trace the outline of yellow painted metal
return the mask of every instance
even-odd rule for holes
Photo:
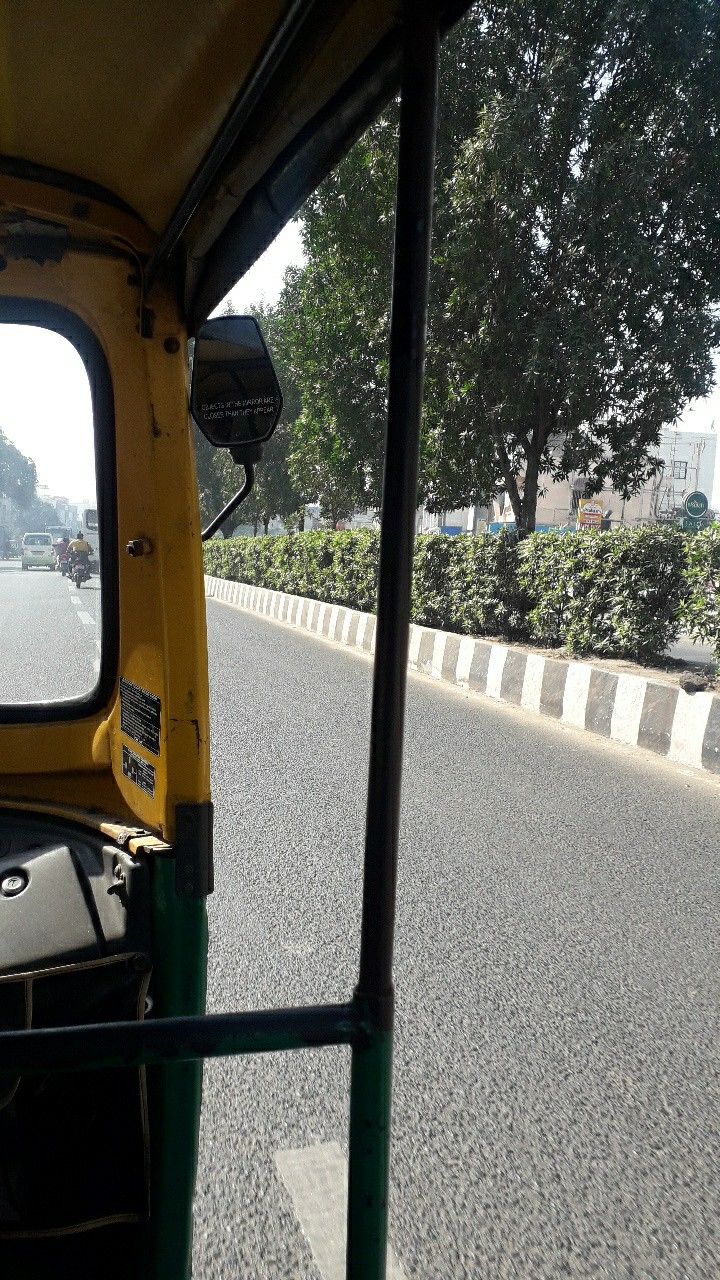
[[[186,343],[175,300],[158,285],[153,292],[154,336],[142,339],[138,331],[139,290],[127,260],[71,251],[59,264],[11,260],[0,274],[0,296],[50,301],[76,314],[94,332],[107,358],[114,393],[118,513],[120,658],[118,673],[162,699],[160,756],[156,758],[134,742],[128,745],[156,768],[156,792],[152,798],[122,775],[120,717],[117,680],[108,705],[99,714],[77,721],[0,726],[0,798],[92,810],[149,828],[164,840],[172,840],[174,805],[209,800],[208,699],[206,639],[199,514],[187,402]],[[96,231],[110,244],[114,239],[113,212],[95,214]],[[133,559],[123,551],[129,539],[149,538],[153,553]],[[37,185],[34,195],[39,210],[60,217],[57,193],[49,190],[44,205]],[[10,181],[0,176],[0,207],[14,198]]]
[[[138,217],[97,199],[85,199],[70,191],[28,179],[4,175],[0,187],[0,217],[4,211],[14,215],[21,211],[29,216],[60,223],[68,228],[72,235],[78,238],[99,236],[121,246],[126,245],[140,255],[146,255],[153,247],[156,237]]]
[[[165,0],[59,0],[0,0],[0,156],[17,157],[97,183],[132,207],[156,233],[162,230],[290,4],[288,0],[176,0],[171,5]],[[240,200],[259,169],[264,172],[283,146],[324,104],[397,18],[398,0],[337,0],[315,8],[322,9],[321,31],[278,86],[253,135],[251,153],[232,174],[232,194]],[[219,205],[226,203],[231,192],[223,182],[218,189]]]
[[[125,0],[35,0],[30,8],[24,0],[0,0],[0,154],[15,156],[96,182],[127,202],[157,231],[162,227],[222,123],[236,93],[286,6],[285,0],[188,0],[131,2]]]

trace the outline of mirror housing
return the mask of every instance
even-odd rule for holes
[[[195,338],[190,403],[191,413],[198,427],[213,446],[229,448],[236,462],[255,461],[260,455],[261,447],[273,434],[282,410],[283,399],[272,361],[257,321],[253,317],[229,315],[212,318],[204,322]]]

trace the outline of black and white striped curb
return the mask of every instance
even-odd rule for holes
[[[409,667],[466,690],[552,718],[577,729],[590,731],[633,747],[650,750],[677,763],[720,774],[720,698],[710,692],[685,693],[682,689],[655,678],[626,673],[617,674],[588,662],[551,657],[520,647],[441,631],[412,624],[410,634]],[[373,654],[376,616],[340,606],[205,575],[205,596],[311,632],[349,647]]]

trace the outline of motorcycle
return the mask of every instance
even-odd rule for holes
[[[81,587],[83,583],[90,580],[91,574],[89,559],[87,556],[74,556],[70,569],[71,578],[77,588]]]

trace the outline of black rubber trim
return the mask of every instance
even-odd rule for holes
[[[16,178],[35,182],[62,190],[86,200],[88,199],[100,202],[119,211],[130,215],[144,225],[144,221],[132,207],[114,193],[93,181],[62,171],[51,168],[14,156],[0,155],[0,173]]]
[[[263,177],[247,193],[203,258],[194,260],[190,249],[184,285],[185,313],[191,335],[269,245],[399,89],[402,57],[402,26],[391,28],[358,68],[277,157]],[[437,5],[441,34],[447,31],[470,8],[470,0],[450,0]],[[241,158],[234,154],[232,164],[237,165]]]
[[[13,298],[0,298],[0,323],[21,324],[55,331],[72,343],[83,361],[90,383],[95,433],[95,456],[102,584],[102,636],[99,679],[93,691],[81,699],[0,705],[0,724],[44,723],[79,720],[95,714],[107,705],[115,689],[119,658],[119,608],[116,457],[114,401],[110,371],[101,345],[92,330],[73,313],[62,306],[42,300]]]
[[[393,29],[381,42],[334,96],[302,129],[278,157],[262,179],[249,191],[200,262],[189,259],[186,283],[186,307],[189,333],[194,333],[227,293],[257,259],[391,98],[399,83],[401,42],[399,29]]]
[[[178,896],[203,899],[213,892],[214,884],[213,855],[213,807],[211,802],[178,804],[175,809],[175,837],[173,843],[175,858],[175,889]]]

